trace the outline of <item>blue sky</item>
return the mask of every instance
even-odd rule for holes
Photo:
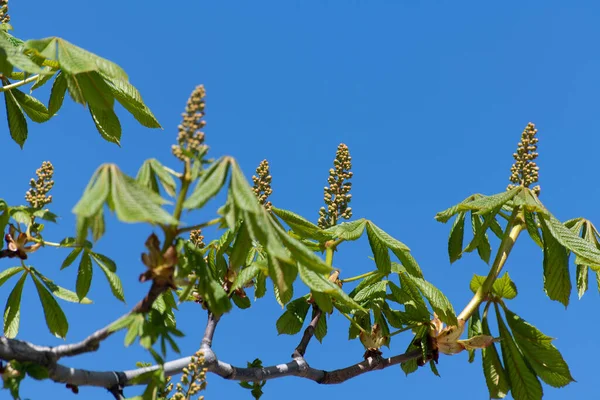
[[[178,165],[169,153],[187,96],[201,82],[207,87],[207,141],[214,157],[226,154],[236,157],[249,177],[263,157],[271,161],[274,189],[273,204],[317,220],[327,174],[339,142],[348,144],[353,158],[353,216],[366,217],[408,245],[424,270],[426,278],[443,290],[458,311],[468,302],[470,276],[487,273],[487,266],[474,255],[449,266],[446,244],[449,227],[435,222],[433,215],[473,193],[493,194],[505,190],[516,142],[528,121],[538,124],[541,200],[561,221],[581,215],[600,223],[597,160],[600,94],[599,3],[591,2],[530,1],[483,4],[476,2],[359,1],[167,2],[86,2],[30,0],[10,3],[15,35],[25,39],[57,35],[123,66],[165,129],[161,131],[143,128],[121,109],[123,136],[121,149],[101,140],[86,110],[68,100],[56,118],[40,127],[30,123],[30,138],[21,152],[4,127],[0,136],[4,174],[1,196],[11,204],[21,204],[29,179],[42,161],[51,160],[56,168],[53,210],[63,218],[47,232],[48,239],[58,240],[75,232],[72,208],[98,165],[111,161],[133,176],[144,159],[155,157],[172,166]],[[590,365],[599,356],[595,339],[599,298],[594,283],[580,302],[574,293],[568,310],[543,295],[542,252],[526,237],[521,238],[506,267],[521,292],[509,307],[553,338],[569,364],[576,382],[561,390],[543,386],[547,399],[590,398],[597,390],[597,377]],[[263,399],[296,399],[384,395],[407,398],[427,393],[448,399],[487,398],[480,360],[468,365],[466,353],[440,359],[441,380],[424,369],[406,378],[398,366],[364,375],[340,386],[324,387],[295,377],[267,383]],[[116,260],[125,288],[126,306],[112,299],[105,281],[97,270],[90,294],[94,305],[63,304],[71,325],[67,341],[79,340],[128,310],[148,289],[136,280],[143,267],[139,258],[151,226],[120,224],[110,217],[106,235],[96,248]],[[259,356],[265,364],[287,362],[299,338],[277,335],[274,322],[282,310],[269,296],[245,312],[233,311],[218,327],[214,347],[219,357],[238,366]],[[329,334],[322,344],[310,343],[306,359],[314,367],[335,369],[360,360],[364,349],[358,341],[347,342],[347,321],[335,315],[329,319]],[[124,350],[121,335],[113,335],[98,352],[65,361],[69,366],[103,370],[128,369],[149,356],[136,345]],[[37,296],[30,282],[25,289],[20,338],[42,344],[59,344],[47,331]],[[67,252],[50,248],[31,257],[32,265],[64,286],[74,289],[77,269],[58,270]],[[342,246],[333,261],[346,277],[373,269],[367,241]],[[180,347],[189,355],[197,349],[206,317],[195,305],[184,305],[177,319],[186,336]],[[236,384],[209,374],[206,399],[252,398]],[[77,398],[59,384],[26,382],[21,394],[29,398]],[[78,398],[95,399],[111,398],[103,389],[82,388]],[[410,336],[399,335],[386,355],[402,353]],[[215,201],[188,223],[211,219],[218,205]],[[0,290],[0,305],[4,304],[13,280]],[[12,266],[10,260],[2,259],[0,270]]]

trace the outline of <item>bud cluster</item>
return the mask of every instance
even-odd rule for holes
[[[539,168],[534,160],[538,157],[537,146],[538,140],[535,136],[538,131],[533,123],[528,123],[522,133],[521,140],[518,144],[517,151],[513,155],[515,162],[512,166],[510,180],[512,184],[508,185],[507,189],[509,190],[519,185],[527,187],[537,182],[539,178]],[[532,189],[539,195],[540,189],[539,185]]]
[[[25,196],[26,201],[34,208],[41,208],[52,201],[52,195],[47,195],[54,185],[53,177],[54,169],[52,163],[48,161],[45,161],[40,168],[36,170],[37,180],[33,179],[30,180],[30,187]]]
[[[272,193],[271,183],[272,179],[270,172],[269,162],[265,158],[259,165],[256,170],[257,177],[255,174],[252,178],[254,184],[253,186],[253,190],[259,201],[265,208],[268,212],[271,208],[273,204],[267,199]]]
[[[0,0],[0,24],[8,23],[10,21],[10,17],[8,14],[8,0]]]
[[[326,206],[319,209],[319,215],[318,226],[324,229],[335,225],[339,218],[349,219],[352,215],[352,209],[348,205],[351,200],[351,183],[347,182],[352,178],[353,174],[350,170],[352,166],[351,161],[351,157],[347,146],[343,143],[338,146],[334,163],[334,168],[330,169],[329,173],[328,182],[329,186],[324,188],[324,201]]]
[[[204,98],[206,94],[203,84],[195,88],[187,102],[185,111],[182,115],[183,119],[181,123],[178,127],[178,131],[177,144],[172,146],[172,152],[174,156],[183,161],[188,161],[192,158],[200,156],[207,152],[208,147],[204,144],[205,134],[201,131],[207,122],[203,121],[205,104]]]
[[[191,243],[195,245],[196,247],[201,249],[205,247],[204,238],[200,229],[196,229],[198,230],[194,230],[190,231],[190,239]]]
[[[169,400],[179,400],[190,399],[199,392],[205,389],[207,384],[206,379],[207,368],[203,367],[204,361],[204,357],[201,351],[197,351],[191,359],[190,363],[188,364],[187,368],[183,368],[183,374],[179,383],[176,384],[176,393]],[[203,400],[205,396],[200,396],[197,400]],[[189,388],[184,392],[184,385]]]

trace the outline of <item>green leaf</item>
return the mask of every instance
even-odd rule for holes
[[[541,236],[538,227],[537,218],[535,214],[528,211],[524,211],[526,226],[528,232],[533,241],[540,247],[543,249],[543,244]]]
[[[230,294],[234,291],[243,287],[254,279],[259,273],[260,269],[255,262],[247,267],[242,269],[237,276],[230,290]]]
[[[290,211],[272,207],[271,211],[280,218],[297,234],[306,239],[313,239],[317,241],[322,242],[333,239],[334,235],[326,232],[317,226],[303,217]]]
[[[354,310],[359,310],[364,311],[364,309],[351,298],[336,284],[330,281],[322,275],[313,271],[300,263],[298,265],[299,274],[303,282],[312,290],[318,292],[329,294],[340,303]]]
[[[112,109],[93,108],[90,104],[89,110],[97,130],[104,139],[115,144],[120,145],[121,131],[121,126],[118,118]]]
[[[166,201],[151,191],[139,185],[135,180],[124,174],[115,166],[111,164],[111,197],[117,217],[124,222],[148,222],[154,224],[173,225],[177,225],[179,222],[159,205],[167,203]]]
[[[474,274],[474,275],[470,282],[470,288],[473,293],[475,293],[483,284],[486,278],[485,276],[482,276]]]
[[[476,211],[477,214],[482,215],[502,206],[515,197],[523,188],[522,186],[518,186],[513,189],[489,196],[483,196],[472,201],[464,203],[458,204],[458,211],[462,211],[471,210]]]
[[[422,279],[405,274],[419,289],[423,295],[427,300],[442,322],[449,326],[456,326],[458,322],[452,305],[442,292],[429,282]]]
[[[238,270],[242,266],[246,264],[248,256],[251,250],[253,245],[250,236],[249,232],[244,223],[243,222],[237,233],[235,240],[229,259],[229,266],[231,269]]]
[[[465,212],[460,212],[456,218],[451,229],[448,242],[448,252],[450,260],[450,263],[454,263],[456,261],[461,258],[462,254],[463,243],[464,237],[464,228]]]
[[[31,270],[42,282],[52,293],[54,296],[63,300],[75,303],[86,304],[90,304],[93,302],[88,298],[86,297],[82,299],[79,299],[76,293],[64,288],[57,285],[54,282],[43,275],[33,267],[30,267]]]
[[[494,343],[489,346],[482,349],[482,360],[483,372],[491,399],[500,399],[506,397],[510,389],[510,384],[506,372],[501,364],[498,352]],[[482,334],[492,336],[489,327],[487,317],[481,320]]]
[[[12,92],[13,91],[5,91],[4,93],[7,118],[10,132],[12,139],[22,148],[27,138],[28,132],[27,123],[25,117]]]
[[[76,284],[76,291],[77,295],[80,300],[85,298],[90,288],[93,274],[93,270],[90,255],[85,251],[80,260]]]
[[[377,282],[363,288],[359,291],[353,297],[356,302],[363,302],[368,300],[377,299],[384,299],[386,294],[389,281],[385,280]]]
[[[14,267],[8,268],[0,273],[0,286],[1,286],[9,279],[16,274],[25,269],[21,266],[16,266],[18,267]]]
[[[282,306],[291,300],[293,293],[293,283],[298,275],[297,267],[293,264],[281,263],[273,257],[269,257],[269,275],[273,280],[276,299]]]
[[[112,94],[121,105],[134,116],[135,119],[142,125],[149,128],[161,128],[161,126],[149,108],[144,103],[140,94],[134,86],[122,79],[109,79],[107,82],[111,90]]]
[[[510,278],[508,273],[506,273],[500,278],[499,278],[494,281],[492,291],[498,296],[502,298],[509,299],[514,299],[518,293],[516,286]]]
[[[509,332],[499,312],[498,307],[496,307],[496,311],[501,341],[501,345],[503,358],[508,377],[510,381],[512,394],[515,399],[532,400],[541,400],[543,395],[543,391],[540,383],[536,375],[527,364]]]
[[[504,307],[508,324],[512,330],[517,345],[522,352],[528,364],[539,377],[546,383],[551,386],[560,388],[574,381],[567,364],[558,350],[551,342],[553,339],[545,335],[532,325]]]
[[[191,243],[187,242],[184,247],[185,254],[188,262],[197,268],[198,286],[198,292],[207,303],[210,310],[216,315],[220,315],[230,310],[231,306],[228,296],[211,269],[205,261],[202,253]]]
[[[468,327],[468,339],[476,336],[482,335],[481,316],[480,317],[479,307],[477,307],[469,320]],[[467,349],[469,355],[468,362],[471,363],[475,360],[475,353],[474,349]]]
[[[417,286],[408,274],[399,274],[400,284],[401,282],[401,289],[392,282],[389,284],[393,298],[399,303],[404,305],[406,312],[414,316],[417,320],[426,321],[430,320],[430,313]]]
[[[193,209],[201,208],[212,198],[219,192],[225,183],[231,164],[230,159],[226,157],[222,157],[211,165],[211,167],[203,173],[201,178],[193,192],[186,200],[184,203],[184,208]]]
[[[51,116],[48,111],[44,104],[37,99],[16,89],[12,89],[11,92],[17,102],[18,102],[22,109],[32,121],[39,123],[45,122],[49,120]]]
[[[327,332],[327,318],[323,315],[319,320],[315,328],[314,335],[316,339],[320,342],[322,342],[323,338],[326,336]]]
[[[373,253],[378,270],[385,274],[391,273],[391,261],[389,255],[388,249],[386,245],[380,237],[377,232],[370,223],[367,223],[366,229],[371,249]]]
[[[109,270],[112,272],[116,272],[117,268],[116,264],[113,260],[106,256],[101,254],[89,251],[88,252],[89,254],[94,260],[98,265],[103,265]]]
[[[125,302],[124,294],[122,285],[120,280],[117,274],[112,270],[111,271],[111,266],[102,259],[98,257],[99,255],[95,253],[90,253],[92,258],[103,271],[107,279],[113,295],[118,299]]]
[[[82,197],[71,211],[80,217],[91,217],[101,210],[103,205],[107,200],[110,193],[110,188],[111,174],[108,163],[97,169],[94,173],[87,186]]]
[[[39,75],[35,83],[31,86],[30,90],[33,91],[41,87],[54,77],[54,75],[57,71],[51,67],[44,67],[44,70],[48,72],[48,73],[43,75]]]
[[[346,222],[338,224],[325,230],[325,232],[333,234],[337,239],[343,239],[347,241],[351,241],[359,239],[362,235],[367,224],[367,220],[365,218],[350,222]]]
[[[589,265],[593,270],[600,270],[600,250],[590,243],[578,236],[553,216],[549,214],[541,217],[540,222],[545,222],[545,226],[550,234],[563,246],[575,254],[581,260],[578,263]]]
[[[60,306],[48,290],[43,286],[35,275],[32,275],[44,312],[47,326],[52,334],[60,338],[65,338],[69,327],[67,320]]]
[[[78,247],[73,249],[65,259],[62,264],[60,269],[62,270],[62,269],[66,268],[72,264],[79,255],[83,249],[82,247]]]
[[[292,335],[297,333],[301,330],[310,306],[305,297],[300,297],[286,305],[286,310],[279,318],[276,323],[277,330],[279,335],[284,334]]]
[[[492,220],[496,217],[493,211],[487,215],[487,219],[486,223],[481,221],[482,216],[472,213],[471,212],[472,231],[473,229],[474,238],[463,252],[470,252],[476,248],[481,259],[485,262],[489,264],[491,253],[491,247],[486,232],[491,220]]]
[[[28,274],[25,270],[9,295],[6,303],[4,315],[4,335],[8,338],[14,338],[17,334],[19,329],[21,298],[25,280]]]
[[[154,159],[147,160],[148,161],[153,171],[158,178],[166,193],[173,197],[175,196],[176,185],[175,181],[173,177],[167,170],[158,160]]]
[[[568,265],[569,263],[569,254],[565,248],[553,235],[545,219],[541,217],[540,222],[542,230],[544,249],[543,270],[544,268],[544,290],[550,299],[558,301],[568,307],[571,290],[571,284]],[[569,230],[565,227],[564,229]]]
[[[588,288],[588,266],[582,265],[577,265],[576,270],[576,281],[579,300],[584,295]]]
[[[17,39],[5,31],[0,29],[0,49],[2,49],[6,55],[6,61],[16,67],[26,72],[33,74],[47,74],[48,72],[40,67],[24,54],[21,44],[21,41]]]

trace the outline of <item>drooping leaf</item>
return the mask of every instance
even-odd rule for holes
[[[450,263],[454,263],[456,261],[461,258],[462,254],[464,235],[464,230],[465,212],[460,212],[456,218],[451,229],[448,242],[448,252],[450,260]]]
[[[144,103],[140,94],[136,88],[123,79],[111,79],[106,81],[111,90],[112,94],[121,105],[134,116],[135,119],[142,125],[149,128],[161,128],[161,126],[151,111]]]
[[[276,323],[278,334],[285,334],[292,335],[297,333],[301,330],[310,306],[305,297],[300,297],[286,305],[286,310],[279,318]]]
[[[78,298],[77,294],[69,290],[59,286],[54,283],[53,281],[46,277],[33,267],[30,267],[30,269],[34,275],[35,274],[54,296],[63,300],[75,303],[86,304],[91,304],[92,302],[89,298],[85,297],[81,299]]]
[[[515,343],[502,318],[497,307],[496,310],[501,341],[501,345],[504,364],[511,384],[511,391],[514,398],[521,400],[541,400],[543,395],[543,391],[540,383],[534,371],[528,366],[519,349]]]
[[[24,272],[19,279],[9,295],[6,304],[4,314],[4,335],[8,338],[14,338],[17,334],[19,329],[21,300],[24,284],[28,273]]]
[[[564,225],[557,219],[553,216],[549,214],[540,218],[540,223],[544,222],[544,225],[549,233],[563,246],[575,254],[578,258],[577,263],[589,265],[593,270],[600,270],[600,250],[590,243],[580,237]]]
[[[569,263],[569,255],[567,250],[555,237],[549,227],[545,219],[541,217],[540,222],[542,230],[544,249],[544,257],[543,261],[544,273],[544,288],[546,293],[550,299],[558,301],[568,307],[571,290],[571,284],[568,265]]]
[[[363,302],[376,299],[384,299],[386,294],[389,281],[385,280],[381,280],[383,281],[376,282],[363,288],[357,292],[355,296],[353,297],[356,302]]]
[[[489,226],[490,220],[496,217],[493,211],[486,216],[488,217],[487,224],[481,220],[481,216],[477,214],[471,213],[472,228],[474,236],[471,242],[464,250],[464,252],[469,252],[477,249],[480,258],[485,262],[489,264],[491,253],[491,248],[486,231]]]
[[[184,207],[190,209],[195,209],[203,207],[206,203],[218,193],[225,183],[231,164],[230,159],[226,157],[222,157],[211,165],[211,167],[204,172],[196,187],[190,196],[186,200],[184,203]]]
[[[486,214],[502,206],[515,197],[524,188],[521,186],[516,186],[510,190],[493,195],[481,197],[470,202],[462,203],[458,205],[458,211],[472,210],[480,215]]]
[[[428,282],[423,279],[411,276],[407,274],[405,275],[416,285],[427,300],[442,322],[449,326],[456,326],[458,322],[452,305],[447,298],[442,292],[429,282]]]
[[[326,336],[327,332],[327,318],[323,315],[319,320],[315,328],[314,334],[316,339],[320,342],[322,342],[323,338]]]
[[[250,282],[259,274],[260,270],[258,264],[254,263],[247,267],[242,269],[238,275],[237,275],[235,280],[230,290],[230,294],[234,291],[243,287]]]
[[[112,270],[110,265],[105,262],[95,253],[90,253],[91,257],[102,270],[104,273],[109,284],[112,294],[118,299],[125,302],[124,293],[123,289],[122,284],[117,274]]]
[[[483,197],[481,194],[475,194],[468,197],[459,203],[447,209],[436,214],[435,219],[439,222],[446,223],[455,215],[460,211],[459,208],[462,205],[472,202],[477,199]]]
[[[174,197],[176,185],[174,178],[159,161],[155,159],[148,159],[141,166],[136,177],[136,181],[140,183],[140,184],[158,194],[159,192],[158,182],[160,182],[167,194]]]
[[[46,323],[51,333],[60,338],[65,338],[69,327],[67,320],[60,306],[49,291],[46,288],[38,279],[35,275],[32,275],[44,312]]]
[[[507,374],[500,360],[498,352],[494,343],[482,350],[482,360],[483,372],[491,399],[501,399],[507,396],[510,389],[510,383],[508,380]],[[490,330],[487,318],[487,316],[481,320],[482,334],[492,336]]]
[[[18,267],[14,267],[8,268],[0,272],[0,286],[1,286],[10,278],[24,269],[22,266],[16,266]]]
[[[28,134],[27,122],[23,113],[14,96],[11,91],[5,91],[4,94],[7,118],[10,132],[12,138],[22,149]]]
[[[381,238],[378,231],[368,222],[366,228],[371,249],[373,253],[378,270],[385,274],[391,273],[391,261],[389,255],[388,248],[385,242]]]
[[[81,253],[83,249],[82,247],[78,247],[73,249],[65,259],[62,264],[60,270],[61,268],[61,270],[70,266]]]
[[[48,72],[32,61],[28,56],[24,54],[21,44],[21,41],[17,39],[4,30],[0,30],[0,49],[4,50],[6,62],[26,72],[33,74],[48,74]]]
[[[115,166],[111,164],[111,188],[110,193],[116,214],[119,219],[124,222],[148,222],[153,224],[174,225],[178,224],[178,221],[172,217],[169,213],[159,206],[166,203],[166,201],[153,192],[139,185],[135,180],[124,174]]]
[[[82,217],[91,217],[98,212],[106,201],[110,193],[110,185],[111,175],[109,165],[105,164],[97,169],[94,173],[87,186],[82,197],[73,209],[73,213]]]
[[[93,273],[92,263],[90,256],[86,250],[82,256],[80,260],[77,277],[76,286],[76,291],[77,295],[80,300],[85,298],[90,289]]]
[[[528,232],[533,241],[540,247],[543,249],[543,244],[538,225],[537,218],[535,214],[528,211],[524,211],[526,226]]]
[[[24,93],[17,89],[12,89],[11,92],[15,99],[19,104],[21,108],[27,115],[31,120],[35,122],[40,123],[48,121],[51,117],[48,110],[44,105],[44,104],[32,96]]]
[[[544,382],[553,387],[562,387],[574,381],[567,364],[558,350],[551,342],[553,339],[545,335],[532,325],[504,307],[508,324],[512,331],[517,345],[520,349],[528,363],[535,372]]]
[[[118,118],[111,108],[97,108],[90,105],[89,110],[90,114],[99,133],[107,141],[120,145],[121,133],[121,126]]]

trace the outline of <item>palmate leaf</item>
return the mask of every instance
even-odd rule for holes
[[[93,121],[100,135],[107,141],[120,145],[121,133],[121,126],[118,118],[112,109],[108,108],[97,108],[90,105],[88,108]]]
[[[60,306],[48,290],[38,279],[35,275],[32,275],[44,312],[46,323],[51,333],[60,338],[65,338],[69,327],[67,320]]]
[[[547,384],[554,387],[562,387],[574,381],[567,364],[556,347],[551,343],[553,339],[545,335],[532,325],[504,307],[506,317],[508,324],[511,329],[517,345],[525,357],[528,364],[539,377]]]
[[[17,335],[19,329],[20,317],[21,298],[24,285],[28,272],[25,271],[15,285],[8,297],[4,313],[4,337],[13,338]]]
[[[422,294],[428,301],[430,305],[440,320],[449,326],[456,326],[458,322],[452,305],[444,294],[432,284],[420,278],[412,276],[409,274],[401,274],[402,277],[407,277],[409,281],[417,287]]]
[[[93,275],[93,271],[91,259],[87,251],[85,251],[80,260],[77,277],[76,284],[76,291],[77,295],[80,300],[84,298],[88,293],[90,288]]]
[[[555,237],[550,230],[548,225],[544,218],[540,218],[540,222],[542,230],[544,249],[544,258],[543,262],[544,272],[544,289],[549,298],[560,302],[566,306],[568,306],[570,294],[572,289],[569,272],[569,254],[567,250]]]
[[[453,216],[460,212],[459,207],[465,204],[472,202],[477,199],[478,199],[484,196],[480,194],[475,194],[468,197],[459,203],[447,209],[436,214],[435,219],[439,222],[445,223],[449,221]]]
[[[3,30],[0,30],[0,53],[4,53],[6,65],[3,68],[5,74],[11,73],[12,67],[15,67],[31,74],[48,74],[48,71],[38,65],[30,58],[23,53],[22,42]]]
[[[350,222],[344,222],[336,225],[325,230],[325,232],[333,234],[337,239],[343,239],[347,241],[351,241],[359,239],[362,235],[366,226],[367,221],[365,218]]]
[[[88,221],[99,218],[103,220],[102,209],[105,202],[114,211],[119,219],[124,222],[147,222],[153,224],[175,225],[179,222],[160,206],[168,202],[155,193],[139,184],[132,178],[122,173],[116,165],[106,164],[96,170],[84,192],[83,196],[73,209],[78,221],[78,238],[81,242],[85,237],[86,231],[90,226]]]
[[[419,266],[411,254],[409,249],[406,245],[394,238],[370,221],[367,221],[367,232],[368,236],[378,269],[385,273],[389,272],[392,267],[388,264],[389,256],[388,249],[391,250],[400,261],[407,272],[416,277],[422,278],[423,275]]]
[[[472,210],[478,214],[481,215],[487,214],[497,208],[501,207],[520,193],[523,188],[522,186],[517,186],[510,190],[489,196],[483,196],[472,201],[459,204],[458,207],[458,211]]]
[[[484,223],[481,216],[473,213],[471,213],[472,230],[473,230],[474,237],[468,246],[462,252],[470,252],[476,249],[481,259],[488,264],[489,264],[491,253],[491,248],[488,237],[486,232],[491,222],[495,217],[495,213],[493,211],[487,215],[487,218]]]
[[[330,295],[339,303],[354,310],[365,311],[363,307],[361,306],[350,297],[336,284],[330,281],[322,275],[313,271],[302,264],[298,264],[299,275],[304,283],[313,291]]]
[[[30,267],[31,272],[38,277],[41,281],[52,294],[56,297],[69,302],[84,304],[90,304],[93,302],[86,297],[79,299],[76,293],[64,288],[57,285],[51,280],[40,273],[36,268]]]
[[[543,244],[538,225],[537,218],[535,214],[525,210],[524,213],[527,231],[532,239],[537,245],[543,249]]]
[[[109,258],[103,255],[92,252],[88,252],[91,258],[101,269],[105,275],[110,287],[112,293],[114,297],[125,303],[124,292],[120,279],[116,273],[116,266],[114,262]]]
[[[581,218],[576,218],[578,219],[568,221],[563,224],[569,228],[569,229],[596,248],[600,248],[600,242],[598,241],[599,233],[593,224],[588,220]],[[578,295],[580,299],[588,288],[588,276],[589,266],[581,263],[577,263],[576,276],[576,280]],[[598,278],[600,279],[600,272],[596,272]]]
[[[518,293],[516,286],[510,278],[508,273],[505,273],[503,276],[495,280],[492,286],[492,294],[500,298],[507,299],[514,299]],[[474,275],[470,283],[470,289],[475,293],[483,284],[486,278],[486,276]]]
[[[1,286],[8,280],[13,276],[25,269],[21,266],[16,266],[18,267],[14,267],[8,268],[0,272],[0,286]]]
[[[374,256],[376,265],[379,271],[385,274],[391,273],[391,262],[387,246],[384,242],[381,237],[371,224],[367,222],[367,235],[369,240],[370,246]]]
[[[504,322],[496,304],[496,311],[501,342],[502,353],[505,367],[511,384],[511,391],[514,398],[518,400],[541,400],[543,393],[541,385],[536,375],[526,362]]]
[[[135,119],[142,125],[149,128],[161,128],[161,126],[151,111],[144,103],[140,94],[135,87],[126,81],[121,79],[107,79],[106,82],[109,86],[112,94],[121,105],[134,116]]]
[[[51,116],[55,115],[62,106],[67,89],[67,80],[62,72],[59,72],[55,79],[52,87],[48,105],[48,111]]]

